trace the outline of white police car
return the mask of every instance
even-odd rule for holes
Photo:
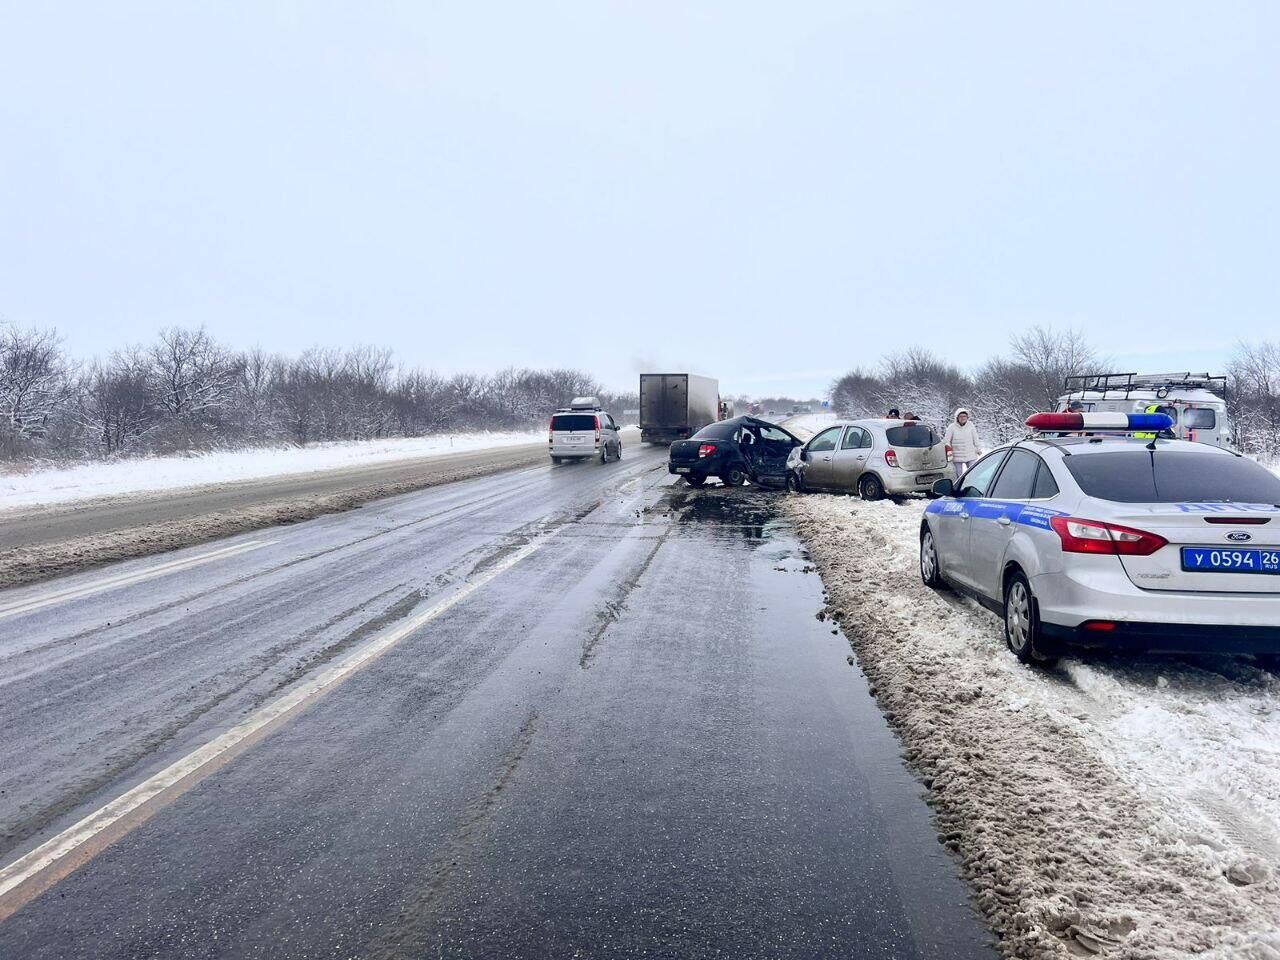
[[[920,571],[927,586],[950,585],[1003,615],[1008,647],[1024,662],[1046,661],[1071,646],[1163,653],[1212,652],[1280,654],[1280,477],[1234,452],[1187,441],[1146,438],[1172,425],[1165,414],[1058,413],[1031,416],[1027,426],[1047,432],[992,450],[957,481],[939,480],[920,529]]]

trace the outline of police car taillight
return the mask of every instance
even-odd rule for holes
[[[1050,519],[1051,526],[1060,537],[1063,552],[1113,555],[1148,556],[1165,546],[1169,542],[1158,535],[1135,529],[1097,521],[1058,516]]]
[[[896,451],[892,449],[888,449],[885,453],[884,457],[887,464],[891,467],[898,467],[899,465]]]

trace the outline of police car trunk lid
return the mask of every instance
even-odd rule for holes
[[[1267,572],[1280,561],[1280,506],[1267,504],[1192,503],[1130,504],[1111,504],[1106,521],[1156,534],[1169,542],[1150,556],[1123,556],[1119,557],[1130,581],[1144,590],[1219,593],[1280,593],[1280,572]],[[1241,567],[1242,572],[1213,569],[1220,564],[1243,563],[1247,561],[1253,568]],[[1230,554],[1253,553],[1252,557],[1223,556]]]

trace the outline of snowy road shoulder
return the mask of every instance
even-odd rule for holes
[[[787,506],[824,580],[830,616],[840,622],[913,764],[925,781],[943,842],[958,853],[984,912],[1009,956],[1032,958],[1099,956],[1120,958],[1200,956],[1278,960],[1280,944],[1280,679],[1240,659],[1067,661],[1051,672],[1023,667],[1005,650],[998,620],[972,603],[923,587],[916,569],[921,504],[866,503],[841,496],[788,497]]]
[[[69,466],[0,475],[0,511],[66,503],[100,497],[157,492],[363,466],[511,446],[546,442],[545,431],[533,432],[489,432],[319,444],[303,447],[282,447],[210,452],[185,456],[165,456],[82,463]]]

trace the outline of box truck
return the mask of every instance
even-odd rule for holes
[[[639,387],[641,440],[646,443],[667,444],[679,439],[686,439],[708,424],[718,420],[720,411],[718,381],[712,378],[690,374],[641,374]]]

